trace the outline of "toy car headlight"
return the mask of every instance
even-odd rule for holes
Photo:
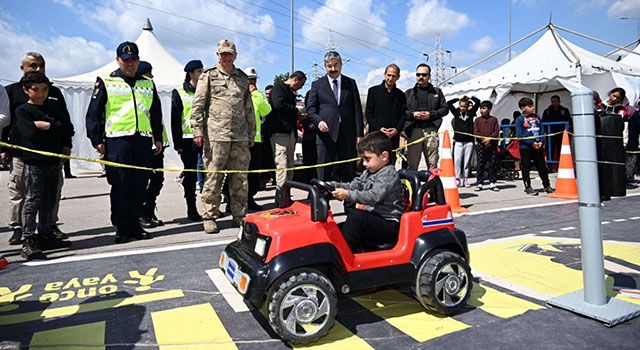
[[[240,225],[240,227],[238,231],[238,236],[237,236],[239,241],[243,240],[242,239],[242,238],[244,231],[244,225]]]
[[[254,250],[255,253],[261,257],[264,257],[266,249],[266,240],[262,238],[257,238]]]

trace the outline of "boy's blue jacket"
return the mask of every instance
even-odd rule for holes
[[[541,118],[535,113],[530,115],[522,115],[516,119],[516,134],[518,138],[522,138],[536,136],[536,138],[524,139],[519,140],[520,147],[525,149],[529,148],[533,148],[533,142],[543,142],[543,130]]]

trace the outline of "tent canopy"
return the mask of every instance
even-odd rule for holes
[[[630,53],[620,60],[620,63],[622,63],[636,68],[640,70],[640,43],[638,43],[638,44],[633,51],[633,52],[637,53],[635,54]]]
[[[140,59],[152,63],[153,69],[154,81],[159,91],[170,91],[180,84],[184,79],[183,65],[171,54],[167,51],[154,34],[150,21],[148,19],[141,33],[135,41],[138,46],[140,54]],[[107,64],[93,71],[69,77],[53,79],[57,86],[61,87],[93,87],[97,76],[106,75],[119,68],[114,58]]]

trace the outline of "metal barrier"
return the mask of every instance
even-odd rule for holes
[[[501,148],[505,151],[508,144],[508,138],[516,138],[516,124],[505,124],[500,126],[502,134],[502,140],[500,143]],[[553,157],[552,150],[553,152],[553,142],[551,136],[546,136],[546,149],[547,155],[546,164],[555,164],[559,163],[559,159],[552,159]],[[551,134],[551,130],[552,126],[557,125],[564,125],[564,130],[568,130],[569,126],[569,122],[546,122],[542,124],[543,130],[543,134],[547,135]],[[508,132],[510,130],[513,132],[511,136]]]

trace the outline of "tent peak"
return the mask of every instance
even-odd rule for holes
[[[145,26],[144,24],[143,30],[146,30],[153,31],[153,28],[149,19],[148,17],[146,20]]]

